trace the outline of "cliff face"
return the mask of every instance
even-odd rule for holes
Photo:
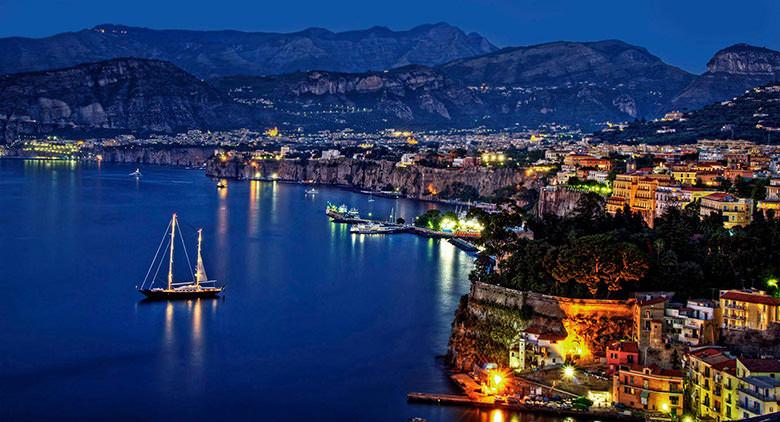
[[[689,86],[673,100],[673,107],[693,109],[715,102],[723,101],[742,94],[747,90],[771,82],[777,81],[780,74],[780,52],[769,49],[742,44],[737,44],[717,52],[708,63],[706,72],[692,81]]]
[[[469,370],[476,365],[491,361],[507,368],[510,348],[516,347],[522,331],[532,328],[536,331],[566,338],[558,343],[563,347],[575,348],[579,351],[581,362],[588,362],[603,354],[607,345],[615,341],[632,338],[634,331],[634,301],[572,299],[519,291],[473,281],[470,293],[463,297],[453,322],[448,351],[449,360],[457,370]]]
[[[554,215],[559,217],[563,217],[571,214],[582,196],[582,192],[562,187],[546,187],[541,189],[539,199],[534,210],[535,215],[542,217],[546,215]]]
[[[213,148],[189,147],[176,147],[163,146],[159,147],[145,147],[105,148],[100,151],[103,161],[117,163],[130,163],[194,167],[199,167],[205,164],[209,159],[213,157],[215,152]]]
[[[366,161],[346,159],[332,160],[313,160],[307,161],[289,160],[257,162],[253,165],[236,159],[225,162],[214,159],[207,164],[207,175],[214,177],[235,178],[270,177],[275,174],[280,180],[295,181],[310,181],[316,183],[346,186],[364,190],[396,190],[407,197],[431,200],[460,198],[464,193],[475,194],[481,197],[490,197],[499,189],[510,186],[530,186],[533,180],[526,178],[522,171],[511,169],[488,169],[480,167],[461,169],[437,169],[418,166],[398,167],[392,161]]]
[[[250,124],[249,112],[244,106],[234,103],[208,85],[170,63],[153,60],[129,59],[117,59],[110,61],[86,64],[64,69],[0,76],[0,126],[8,139],[13,139],[17,133],[44,133],[56,128],[83,131],[115,131],[124,132],[135,131],[175,133],[194,128],[220,129]]]
[[[333,112],[338,112],[338,118],[357,125],[366,125],[366,115],[370,113],[376,125],[383,121],[425,124],[441,123],[458,118],[469,118],[467,111],[475,116],[485,110],[475,94],[466,89],[456,86],[435,69],[419,66],[407,66],[383,72],[369,73],[342,73],[317,71],[269,77],[237,76],[212,79],[209,83],[229,95],[238,102],[251,104],[259,101],[272,102],[278,110],[291,115],[284,119],[300,120],[302,114],[307,116],[303,123],[310,125],[333,125]]]

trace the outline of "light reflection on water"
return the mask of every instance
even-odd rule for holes
[[[359,236],[350,234],[348,226],[329,222],[324,214],[325,202],[342,203],[386,217],[392,208],[408,222],[434,204],[382,198],[369,203],[367,195],[321,186],[315,198],[305,198],[305,186],[264,182],[229,182],[227,189],[219,189],[199,172],[146,166],[139,181],[127,175],[137,167],[102,164],[100,171],[96,167],[66,163],[32,163],[0,159],[0,260],[8,302],[0,310],[0,398],[0,419],[106,419],[115,417],[165,419],[234,419],[299,420],[404,420],[417,415],[432,420],[490,420],[485,412],[406,404],[408,391],[453,391],[445,371],[434,357],[445,353],[451,321],[460,296],[467,291],[472,259],[446,242],[409,235]],[[224,300],[142,303],[133,286],[139,285],[172,212],[178,212],[185,226],[203,227],[206,273],[228,285]],[[46,379],[28,388],[14,380]]]

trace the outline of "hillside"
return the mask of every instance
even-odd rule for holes
[[[776,82],[780,76],[780,52],[765,48],[752,46],[744,44],[738,44],[718,51],[708,63],[706,72],[693,80],[678,96],[673,99],[671,108],[692,110],[714,102],[725,100],[741,94],[746,90],[772,82]]]
[[[67,131],[79,133],[99,132],[104,133],[137,131],[176,132],[194,128],[223,128],[248,125],[252,123],[248,108],[235,103],[205,83],[167,62],[152,60],[128,59],[117,59],[109,61],[87,64],[65,69],[0,76],[0,141],[22,135]]]
[[[733,99],[715,103],[694,111],[684,113],[683,119],[671,121],[658,120],[648,121],[635,121],[622,130],[609,128],[595,134],[596,137],[606,142],[621,143],[631,142],[635,143],[668,144],[694,143],[700,139],[743,139],[767,143],[780,143],[780,84],[774,83],[748,90],[742,95]]]

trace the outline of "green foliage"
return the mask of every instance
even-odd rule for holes
[[[523,217],[513,213],[487,216],[481,241],[485,249],[483,256],[478,257],[472,279],[516,289],[573,297],[615,298],[628,296],[632,291],[653,290],[677,291],[682,297],[695,296],[713,298],[717,289],[755,287],[766,289],[766,280],[780,276],[780,220],[756,214],[750,226],[724,230],[720,215],[699,218],[699,203],[692,203],[683,209],[671,208],[662,216],[656,219],[654,228],[647,227],[640,216],[625,210],[613,216],[605,213],[602,198],[594,194],[585,194],[573,213],[565,218],[550,216],[525,220],[535,235],[533,240],[519,238],[506,228],[519,225]],[[498,271],[494,270],[489,257],[496,258]]]

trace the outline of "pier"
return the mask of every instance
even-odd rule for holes
[[[476,251],[476,247],[463,239],[473,239],[473,236],[463,236],[456,233],[437,231],[408,224],[401,224],[380,220],[376,220],[357,217],[351,217],[332,209],[327,209],[326,214],[333,222],[345,224],[381,224],[392,228],[395,230],[384,234],[409,233],[429,238],[446,239],[454,239],[453,245],[465,251],[470,252]]]
[[[600,420],[633,421],[638,421],[643,419],[635,416],[622,414],[606,410],[602,411],[565,409],[540,406],[532,406],[519,403],[500,402],[496,402],[491,398],[487,398],[480,400],[465,395],[413,392],[407,394],[407,401],[413,403],[423,403],[439,405],[458,406],[462,406],[487,409],[499,409],[524,413],[549,414],[564,416],[596,418]]]

